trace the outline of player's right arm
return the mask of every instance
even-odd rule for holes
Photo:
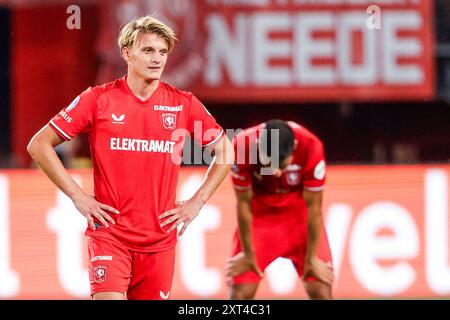
[[[105,204],[97,202],[92,196],[85,194],[78,184],[73,180],[58,157],[54,148],[65,141],[61,137],[57,135],[53,129],[46,125],[32,137],[28,145],[27,150],[33,159],[46,174],[55,185],[71,199],[79,212],[87,219],[88,223],[92,229],[96,230],[93,217],[97,218],[104,226],[108,227],[107,221],[115,225],[114,221],[104,210],[115,213],[119,213],[117,210]]]
[[[255,272],[261,277],[263,274],[257,264],[252,241],[252,223],[251,200],[253,196],[252,188],[242,190],[235,188],[235,192],[237,200],[237,215],[239,235],[241,243],[242,251],[228,260],[227,267],[227,275],[232,277],[240,274],[250,269]]]

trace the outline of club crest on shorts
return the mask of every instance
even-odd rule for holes
[[[97,266],[95,266],[93,270],[94,275],[94,279],[95,283],[101,283],[105,281],[106,281],[107,266],[101,265]]]
[[[162,115],[162,119],[163,125],[165,129],[172,130],[176,128],[176,114],[167,113],[163,113]]]

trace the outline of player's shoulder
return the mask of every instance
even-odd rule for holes
[[[174,86],[162,81],[160,83],[160,87],[162,91],[164,91],[169,94],[184,98],[190,101],[191,100],[193,96],[192,92],[186,91],[179,89]]]
[[[121,88],[123,84],[122,82],[124,81],[123,78],[120,78],[104,84],[89,87],[86,91],[91,91],[97,98],[103,96],[101,95],[109,94],[121,91]]]

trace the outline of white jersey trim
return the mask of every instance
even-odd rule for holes
[[[309,191],[316,192],[322,191],[324,190],[324,186],[316,187],[306,187],[306,186],[303,188]]]
[[[60,133],[69,140],[73,139],[68,135],[60,128],[52,121],[54,120],[50,120],[50,122],[59,132]]]
[[[223,129],[222,130],[219,136],[214,139],[214,140],[203,146],[203,147],[207,147],[214,144],[215,143],[222,137],[224,132]]]

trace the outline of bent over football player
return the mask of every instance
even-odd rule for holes
[[[324,151],[322,142],[310,131],[294,122],[275,119],[247,129],[236,135],[233,141],[236,157],[231,174],[237,200],[237,213],[238,227],[235,233],[232,256],[227,263],[226,269],[230,292],[229,299],[253,299],[266,267],[279,257],[290,259],[303,283],[310,299],[331,299],[333,276],[332,259],[327,237],[323,222],[322,207],[322,198],[326,174]]]

